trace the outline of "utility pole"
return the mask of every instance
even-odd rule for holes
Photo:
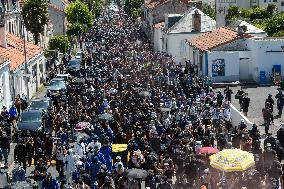
[[[27,58],[26,45],[26,41],[25,30],[24,21],[22,20],[23,29],[24,45],[24,57],[25,61],[24,59],[25,63],[24,61],[25,70],[25,74],[26,74],[25,79],[26,91],[27,89],[26,93],[27,91],[27,100],[29,103],[29,80],[28,73],[29,75],[28,71]]]

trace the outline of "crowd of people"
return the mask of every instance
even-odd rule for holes
[[[277,140],[267,133],[264,151],[261,147],[260,138],[257,124],[249,131],[243,119],[239,126],[233,126],[230,121],[230,104],[232,92],[229,87],[223,92],[212,90],[210,78],[201,76],[197,66],[188,62],[184,65],[176,65],[171,56],[164,53],[154,52],[146,36],[139,25],[121,10],[117,12],[111,9],[116,5],[111,5],[94,21],[94,26],[85,36],[86,50],[83,55],[82,68],[80,72],[71,73],[71,77],[66,80],[67,89],[56,96],[49,96],[53,102],[44,118],[46,132],[42,134],[27,133],[22,137],[18,139],[14,152],[15,161],[11,181],[16,182],[24,182],[27,178],[26,168],[34,166],[32,174],[38,188],[43,189],[69,188],[74,189],[80,188],[103,189],[142,189],[147,187],[151,189],[166,189],[170,188],[185,189],[209,188],[236,189],[243,187],[250,189],[261,188],[276,189],[282,181],[282,166],[281,166],[284,126],[277,133]],[[225,173],[211,167],[209,163],[209,154],[198,153],[202,147],[214,147],[220,150],[228,148],[238,148],[251,152],[255,155],[255,166],[247,171]],[[10,139],[3,128],[0,138],[0,146],[6,165],[8,165],[7,155],[10,148]],[[0,188],[5,188],[5,182],[1,183],[4,166],[0,170]],[[115,151],[112,146],[126,144],[122,150]],[[9,117],[11,112],[3,110],[1,114]],[[245,113],[248,106],[241,106]],[[62,63],[64,67],[68,57]]]

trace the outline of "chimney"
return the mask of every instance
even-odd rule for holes
[[[5,21],[5,17],[3,12],[1,12],[0,15],[0,45],[5,48],[7,47],[6,34]]]
[[[247,30],[247,26],[244,25],[240,26],[240,24],[237,28],[237,32],[239,35],[243,35]]]
[[[201,30],[201,14],[199,14],[198,10],[195,10],[194,14],[192,16],[192,20],[193,24],[192,22],[193,30],[196,32],[200,32]]]

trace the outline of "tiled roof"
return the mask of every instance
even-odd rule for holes
[[[6,36],[7,44],[7,48],[1,47],[0,48],[0,55],[1,55],[7,58],[11,61],[10,68],[10,70],[14,70],[24,63],[24,40],[10,33],[7,33]],[[27,59],[31,59],[32,58],[38,54],[42,52],[42,48],[36,45],[35,45],[30,42],[26,41],[26,45]]]
[[[57,11],[62,12],[66,12],[55,5],[51,3],[48,3],[48,7],[55,9]]]
[[[9,60],[8,58],[1,55],[0,56],[0,65],[4,63]]]
[[[159,23],[155,24],[154,23],[153,28],[159,29],[164,27],[165,26],[165,22],[161,22]]]
[[[170,0],[145,0],[144,5],[146,8],[151,9],[157,7],[157,6],[162,4]]]
[[[248,38],[253,36],[245,34],[243,35],[237,35],[239,34],[235,31],[226,27],[222,27],[220,28],[219,28],[210,32],[207,32],[201,35],[199,35],[190,39],[187,40],[188,43],[192,46],[194,46],[199,49],[203,51],[210,50],[221,45],[223,45],[231,42],[241,38]]]
[[[151,9],[159,7],[161,5],[165,4],[169,2],[171,2],[174,0],[146,0],[144,1],[144,5],[147,9]],[[180,0],[176,2],[186,4],[193,2],[197,2],[193,0]]]

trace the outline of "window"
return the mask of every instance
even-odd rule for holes
[[[264,0],[264,3],[266,3],[266,0]]]
[[[277,0],[273,0],[273,2],[277,2]]]
[[[281,6],[284,6],[284,1],[282,1],[281,4]]]

